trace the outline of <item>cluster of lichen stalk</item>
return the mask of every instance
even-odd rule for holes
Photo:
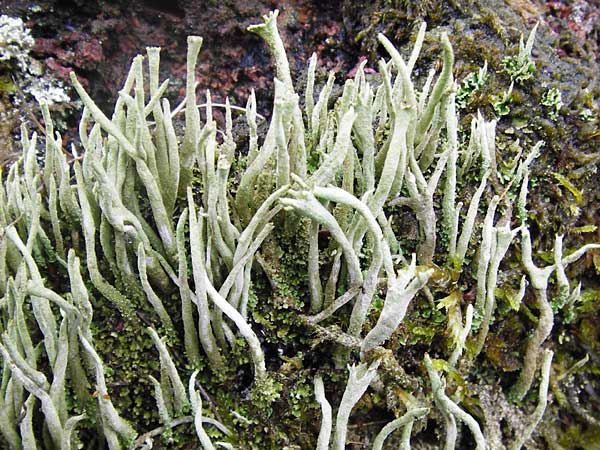
[[[253,278],[265,262],[256,255],[277,226],[308,226],[308,289],[310,302],[302,322],[324,333],[348,303],[351,307],[347,328],[329,335],[337,342],[335,360],[344,366],[357,357],[359,364],[349,366],[349,378],[334,420],[321,377],[314,378],[315,398],[322,408],[322,421],[316,449],[344,449],[351,411],[370,385],[377,386],[379,360],[367,357],[377,347],[384,346],[400,324],[416,294],[432,299],[440,294],[427,283],[438,272],[450,273],[450,290],[458,288],[471,241],[477,234],[480,248],[472,266],[478,290],[475,304],[466,306],[466,322],[459,324],[446,359],[450,367],[475,358],[483,347],[493,315],[500,262],[519,233],[524,274],[519,295],[524,296],[528,279],[541,316],[530,337],[519,378],[513,389],[514,398],[523,399],[541,366],[539,405],[525,430],[510,447],[519,450],[539,422],[545,407],[552,353],[541,348],[552,329],[553,317],[547,294],[550,275],[555,272],[563,304],[573,295],[564,268],[593,246],[589,245],[565,257],[557,236],[553,264],[539,269],[533,261],[525,208],[529,166],[542,146],[538,144],[520,164],[507,188],[489,200],[479,235],[478,214],[486,194],[501,185],[496,176],[494,123],[475,118],[466,150],[459,154],[452,48],[445,33],[440,36],[444,64],[438,77],[432,70],[419,92],[410,79],[426,32],[422,25],[408,63],[383,35],[379,40],[392,59],[379,62],[380,82],[367,81],[361,65],[354,80],[347,80],[333,110],[328,107],[334,81],[333,73],[314,101],[316,56],[310,62],[302,111],[273,14],[251,30],[266,40],[276,65],[274,108],[266,136],[259,142],[254,94],[245,109],[250,139],[246,157],[240,155],[232,129],[232,109],[227,102],[225,131],[217,130],[209,92],[205,100],[206,120],[202,125],[195,90],[195,69],[202,39],[189,37],[184,135],[178,137],[173,123],[176,111],[163,96],[169,81],[159,81],[159,48],[149,48],[146,57],[135,58],[111,118],[104,115],[72,74],[73,84],[85,105],[79,128],[81,149],[64,149],[46,107],[42,107],[46,128],[43,167],[38,164],[38,137],[22,130],[23,157],[11,167],[0,192],[0,242],[1,340],[0,431],[10,449],[70,449],[81,420],[90,417],[110,449],[130,448],[139,433],[114,407],[106,385],[104,364],[94,345],[92,304],[108,301],[128,320],[137,321],[133,298],[149,303],[161,324],[162,339],[154,328],[147,329],[160,355],[160,376],[151,379],[163,429],[192,420],[203,449],[216,448],[202,424],[212,423],[228,441],[229,429],[204,415],[193,372],[186,387],[166,345],[182,337],[188,366],[197,368],[203,358],[216,378],[228,367],[227,355],[238,334],[244,338],[253,362],[254,390],[267,398],[274,389],[260,341],[249,319],[249,300]],[[435,412],[441,423],[445,449],[455,448],[459,420],[470,430],[478,449],[491,448],[477,421],[445,392],[445,381],[426,353],[423,362],[430,379],[432,395],[406,405],[406,414],[387,424],[373,441],[373,449],[382,449],[387,435],[402,427],[402,449],[409,449],[413,423]],[[414,255],[405,255],[384,208],[395,204],[412,211],[420,229]],[[470,174],[481,181],[464,214],[456,200],[457,181]],[[334,253],[329,274],[320,265],[319,232],[328,231]],[[163,302],[174,288],[179,295],[183,330],[177,330]],[[511,230],[510,186],[517,188],[521,226]],[[383,295],[384,302],[375,325],[365,330],[375,295]],[[51,287],[41,269],[53,266],[68,283]],[[147,433],[134,444],[146,446],[157,433]],[[237,158],[236,188],[233,194],[231,167]],[[312,171],[306,162],[317,157],[318,167]],[[469,339],[474,350],[461,359]],[[67,407],[66,395],[75,399],[75,409]],[[144,61],[148,66],[148,84],[144,79]],[[447,242],[436,242],[442,232]]]

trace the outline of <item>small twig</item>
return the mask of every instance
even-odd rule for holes
[[[385,420],[379,420],[377,421],[365,422],[363,423],[350,425],[346,428],[351,429],[360,428],[368,426],[385,424],[389,422]]]
[[[6,229],[17,224],[23,217],[23,213],[22,213],[11,222],[5,226],[0,235],[1,236],[3,236]]]
[[[150,327],[154,327],[157,325],[151,321],[143,311],[139,310],[137,311],[136,312],[137,316],[143,321],[146,326]]]
[[[212,398],[200,383],[196,382],[196,386],[199,390],[201,394],[204,398],[209,404],[212,412],[215,416],[218,421],[222,423],[223,421],[218,412],[214,401]]]
[[[18,96],[22,103],[23,108],[38,130],[46,137],[46,132],[45,128],[39,121],[33,113],[27,102],[24,94],[15,75],[11,75],[12,81]]]
[[[130,450],[134,450],[142,447],[147,440],[160,435],[169,429],[171,429],[183,424],[191,423],[195,420],[193,416],[183,416],[172,421],[168,424],[154,429],[139,436],[134,443]],[[226,435],[230,435],[232,433],[220,423],[210,418],[202,417],[202,422],[214,426]]]
[[[349,349],[360,348],[362,341],[359,339],[342,331],[336,326],[325,327],[308,322],[307,324],[316,332],[318,341],[327,341],[335,343]]]
[[[585,357],[578,361],[572,366],[563,372],[563,373],[556,376],[556,382],[560,382],[560,381],[574,373],[576,370],[584,366],[589,360],[589,355],[590,354],[586,353]]]
[[[183,101],[171,114],[172,118],[179,113],[185,111],[185,105]],[[246,112],[246,108],[238,106],[233,105],[229,105],[229,109],[242,112]],[[226,108],[227,106],[226,104],[218,103],[211,103],[210,106],[213,107]],[[206,108],[210,105],[206,103],[198,104],[197,103],[196,107],[201,108]],[[266,118],[260,114],[257,113],[256,116],[259,119],[264,121]]]

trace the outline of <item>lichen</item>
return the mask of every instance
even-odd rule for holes
[[[553,352],[563,365],[564,327],[580,322],[586,346],[596,351],[594,322],[587,317],[597,292],[585,284],[584,269],[571,269],[600,246],[554,236],[554,252],[537,242],[535,204],[529,193],[539,182],[532,172],[538,159],[547,157],[544,143],[523,131],[544,122],[538,107],[528,116],[522,83],[539,90],[529,73],[533,38],[520,46],[524,69],[515,76],[502,72],[498,59],[490,62],[489,83],[469,82],[463,99],[465,111],[481,107],[467,132],[456,112],[455,54],[447,33],[419,26],[408,61],[386,36],[377,36],[390,59],[379,64],[379,77],[367,78],[363,64],[329,102],[333,81],[324,86],[317,102],[314,81],[307,84],[305,110],[293,82],[273,12],[252,29],[266,40],[277,66],[274,108],[266,135],[258,136],[254,96],[245,110],[251,139],[245,156],[233,127],[234,108],[227,102],[213,105],[207,92],[204,117],[198,112],[194,80],[202,39],[189,38],[184,131],[174,125],[175,112],[164,97],[168,81],[160,82],[159,49],[147,49],[148,77],[142,56],[136,57],[110,118],[101,110],[72,73],[72,81],[85,106],[80,125],[80,142],[67,157],[44,104],[46,144],[42,167],[37,160],[37,134],[22,133],[23,157],[12,166],[0,191],[0,254],[2,382],[0,400],[7,416],[0,421],[0,431],[12,448],[45,439],[32,424],[45,422],[47,448],[68,447],[71,437],[88,446],[91,434],[100,434],[110,449],[147,445],[181,448],[195,439],[207,450],[222,442],[225,447],[344,449],[351,441],[381,449],[383,442],[486,448],[506,446],[518,449],[530,439],[541,439],[550,383],[558,393],[563,387],[549,376],[555,368],[568,380],[586,363],[567,360],[575,370],[552,366]],[[511,110],[493,117],[493,97],[513,88]],[[587,200],[570,177],[554,177],[580,204]],[[440,53],[439,76],[432,69],[423,84],[414,79],[436,54]],[[499,377],[506,393],[494,390],[501,402],[481,411]],[[575,410],[583,390],[561,396]],[[222,130],[213,118],[213,108],[226,108]],[[508,118],[514,123],[512,133],[500,123]],[[529,421],[514,421],[535,407]],[[507,426],[493,428],[490,417]]]

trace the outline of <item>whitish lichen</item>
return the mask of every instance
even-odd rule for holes
[[[554,260],[538,268],[527,222],[528,171],[543,143],[534,144],[528,156],[514,158],[515,170],[499,175],[494,121],[486,121],[482,113],[473,119],[470,141],[459,134],[453,69],[454,55],[448,35],[440,33],[442,67],[437,80],[433,70],[422,87],[412,79],[426,31],[421,25],[408,64],[386,36],[378,36],[391,60],[379,63],[380,79],[368,80],[361,65],[354,80],[347,80],[334,106],[327,100],[333,93],[332,75],[314,104],[316,60],[311,59],[303,112],[276,24],[277,11],[251,29],[267,41],[277,66],[273,112],[266,136],[259,142],[255,97],[251,95],[246,113],[250,138],[247,158],[237,151],[231,104],[226,100],[224,130],[214,121],[210,92],[205,99],[206,116],[200,116],[195,89],[195,72],[202,39],[189,37],[184,132],[175,127],[174,111],[163,97],[169,81],[160,82],[158,48],[135,58],[110,118],[97,105],[72,73],[72,81],[85,106],[80,123],[80,144],[67,156],[44,104],[46,144],[42,168],[37,162],[38,136],[22,131],[23,157],[11,167],[0,192],[0,327],[1,335],[0,431],[11,448],[32,448],[42,440],[47,449],[69,448],[77,423],[88,435],[99,432],[111,450],[152,444],[152,437],[161,433],[174,446],[177,425],[192,422],[202,448],[294,448],[300,436],[289,435],[279,417],[314,417],[311,381],[322,415],[320,432],[302,440],[323,449],[344,450],[354,433],[380,450],[391,434],[402,427],[401,448],[408,450],[418,421],[427,421],[426,430],[438,429],[447,450],[469,442],[479,450],[522,446],[534,433],[546,410],[552,352],[544,351],[557,314],[580,294],[580,286],[572,289],[565,268],[599,245],[588,244],[563,256],[563,236],[556,237]],[[484,378],[477,368],[497,314],[496,292],[521,279],[516,306],[532,293],[540,316],[525,346],[523,366],[511,394],[520,401],[530,392],[543,354],[538,406],[524,428],[509,422],[507,430],[481,423],[521,409],[482,413],[476,389],[466,389]],[[350,427],[354,412],[372,407],[388,411],[380,429]],[[128,375],[134,408],[119,407],[120,379]],[[163,425],[135,439],[147,413]],[[415,225],[413,237],[391,222],[404,215]],[[338,388],[335,420],[324,386]],[[521,261],[505,262],[520,233]],[[409,354],[412,375],[403,372],[400,354]],[[528,64],[533,42],[533,31],[521,57]],[[510,228],[515,207],[522,224]],[[407,351],[399,345],[412,339],[419,343]],[[469,193],[459,201],[459,184]],[[215,432],[230,442],[215,442]],[[303,351],[316,355],[303,361]],[[551,305],[549,293],[559,292]],[[213,422],[218,431],[203,428]]]

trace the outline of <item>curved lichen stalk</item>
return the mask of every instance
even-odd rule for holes
[[[306,165],[307,156],[304,138],[304,124],[298,101],[298,97],[295,95],[288,62],[284,46],[277,29],[277,18],[279,11],[275,11],[264,17],[264,24],[250,26],[248,30],[257,34],[263,38],[267,44],[275,60],[277,76],[283,83],[293,101],[291,116],[292,127],[289,148],[290,170],[302,179],[306,177],[307,170]]]
[[[103,430],[108,441],[110,450],[121,450],[120,438],[128,445],[135,439],[137,433],[129,423],[119,415],[111,400],[106,383],[103,363],[93,346],[81,332],[79,336],[81,344],[93,363],[93,367],[95,371],[96,384],[96,388],[98,392],[97,399]]]
[[[426,354],[424,358],[425,365],[430,379],[435,403],[442,412],[445,417],[454,417],[465,423],[471,431],[475,440],[477,450],[487,450],[488,446],[478,423],[472,416],[460,408],[455,402],[450,399],[444,391],[445,385],[437,371],[434,368],[430,357]],[[454,441],[450,446],[446,445],[447,448],[454,448]]]
[[[541,346],[550,335],[554,324],[554,314],[548,298],[548,286],[551,275],[558,269],[559,273],[570,264],[578,260],[589,250],[600,248],[600,244],[590,244],[584,245],[567,257],[562,258],[562,236],[556,236],[554,253],[555,257],[554,264],[541,268],[536,265],[533,260],[533,252],[530,232],[524,222],[521,227],[521,249],[522,261],[534,292],[536,306],[540,312],[537,325],[533,333],[529,336],[525,352],[523,365],[517,381],[512,387],[510,394],[513,399],[522,400],[531,387],[536,369],[538,356],[541,352]],[[526,168],[519,200],[524,210],[528,191],[528,173]]]

